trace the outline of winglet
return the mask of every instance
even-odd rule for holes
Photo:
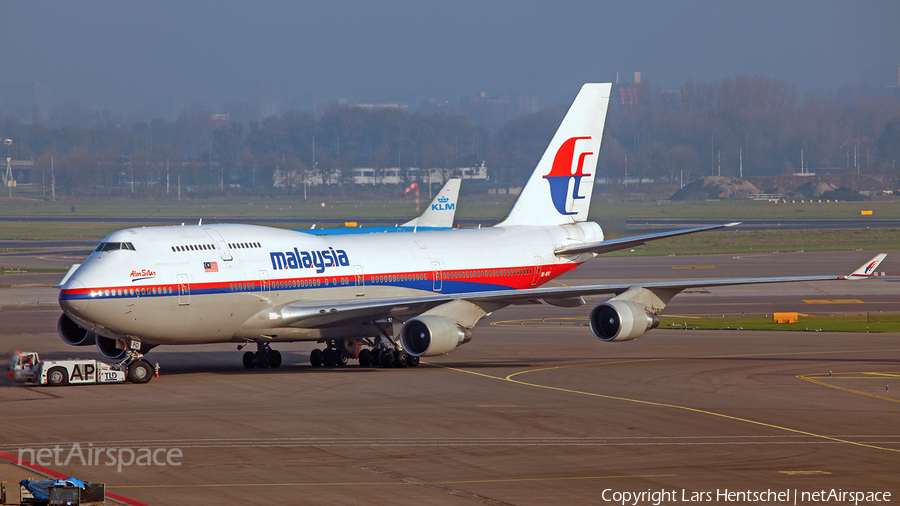
[[[871,277],[878,266],[885,258],[886,254],[882,253],[877,255],[856,270],[848,276],[844,279],[859,279]]]

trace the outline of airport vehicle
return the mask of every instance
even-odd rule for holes
[[[691,280],[548,287],[545,283],[602,253],[634,247],[653,240],[730,227],[733,223],[607,240],[598,224],[587,220],[611,84],[586,84],[580,91],[545,152],[505,219],[495,226],[441,231],[417,231],[399,234],[363,234],[318,237],[289,230],[235,224],[137,228],[118,231],[107,236],[80,266],[73,266],[60,283],[58,329],[63,341],[73,345],[95,345],[105,357],[138,360],[154,346],[230,342],[256,345],[256,352],[245,352],[243,362],[246,367],[278,367],[282,358],[270,345],[288,341],[315,341],[326,345],[309,356],[313,365],[343,365],[349,358],[384,367],[414,365],[419,358],[449,353],[472,339],[472,330],[482,317],[512,304],[547,304],[566,307],[585,305],[584,296],[609,294],[614,297],[591,310],[588,325],[594,336],[605,342],[633,340],[659,324],[658,316],[670,299],[686,288],[747,284],[844,279],[847,275]],[[848,277],[871,273],[885,255],[880,255]]]
[[[448,180],[435,197],[431,203],[421,215],[403,224],[392,227],[381,226],[354,228],[356,227],[315,229],[300,229],[296,231],[318,236],[375,233],[384,233],[444,230],[452,229],[461,181],[457,178]]]
[[[47,480],[24,479],[19,482],[19,502],[14,504],[39,506],[105,504],[105,484],[96,484],[69,477],[65,479]],[[4,505],[9,504],[6,500],[5,481],[0,492],[0,504]]]
[[[148,361],[141,359],[122,364],[110,365],[94,359],[40,360],[38,353],[17,351],[12,354],[10,362],[8,376],[20,381],[34,382],[43,385],[59,386],[70,384],[107,383],[120,383],[128,381],[135,383],[148,383],[158,371],[158,366],[151,365]]]

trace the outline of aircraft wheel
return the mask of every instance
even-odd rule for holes
[[[420,357],[416,356],[408,355],[407,353],[407,363],[409,367],[416,367],[419,365],[420,361]]]
[[[270,367],[270,354],[265,350],[260,350],[255,353],[255,366],[258,368],[266,368]]]
[[[276,350],[271,350],[269,354],[270,354],[269,363],[270,361],[270,367],[275,368],[279,368],[282,362],[282,357],[280,352]]]
[[[142,359],[131,363],[128,367],[127,376],[129,381],[136,384],[148,383],[152,379],[154,370],[153,366],[145,360]]]
[[[309,356],[310,362],[313,367],[319,367],[323,365],[323,350],[316,348],[311,351]]]
[[[365,349],[360,350],[358,354],[358,359],[360,367],[368,367],[371,363],[371,351],[367,348],[363,348]]]
[[[381,354],[380,363],[383,368],[390,368],[394,366],[394,355],[389,349]]]
[[[251,369],[255,367],[255,353],[248,351],[244,353],[242,360],[243,366],[247,369]]]
[[[375,366],[375,367],[379,366],[381,362],[381,358],[382,350],[378,349],[374,349],[370,352],[370,356],[369,365],[371,366]]]
[[[397,368],[404,368],[408,366],[408,357],[409,357],[407,353],[396,349],[393,353],[394,362],[393,366]]]
[[[63,385],[68,384],[68,375],[66,369],[62,367],[55,367],[50,369],[47,376],[47,380],[49,385],[55,386],[59,386]]]
[[[327,367],[335,367],[337,360],[337,351],[331,348],[328,348],[323,351],[323,364]]]
[[[335,364],[339,367],[345,367],[348,361],[347,357],[339,350],[335,350]]]

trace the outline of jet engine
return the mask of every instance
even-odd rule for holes
[[[603,341],[625,341],[635,339],[645,332],[658,326],[660,321],[656,315],[650,313],[640,306],[634,303],[620,300],[610,300],[595,307],[591,312],[589,320],[591,332],[599,339]]]
[[[466,329],[461,328],[454,322],[444,317],[433,315],[425,315],[411,319],[404,324],[400,331],[400,342],[404,351],[409,355],[417,357],[425,356],[425,357],[442,355],[448,353],[471,339],[471,333]]]
[[[117,347],[117,340],[101,336],[97,336],[96,341],[97,349],[103,356],[109,359],[118,360],[124,358],[126,351],[123,346],[121,349]]]
[[[96,343],[98,351],[105,357],[110,359],[117,360],[124,358],[126,354],[124,343],[119,344],[116,339],[109,338],[97,335],[96,338]],[[147,343],[141,343],[139,351],[142,354],[146,354],[152,349],[156,347],[156,345]]]
[[[92,332],[80,327],[67,315],[63,313],[58,320],[58,332],[63,341],[70,345],[81,346],[86,346],[95,344],[96,335]]]

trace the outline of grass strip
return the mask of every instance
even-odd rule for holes
[[[16,268],[0,267],[0,275],[22,274],[31,273],[66,273],[68,269],[50,268]]]
[[[875,314],[820,316],[809,316],[801,315],[797,323],[790,323],[774,324],[772,317],[726,317],[722,318],[708,317],[689,317],[661,316],[659,328],[663,329],[682,328],[704,330],[736,330],[803,331],[880,333],[887,332],[900,332],[900,315]]]

